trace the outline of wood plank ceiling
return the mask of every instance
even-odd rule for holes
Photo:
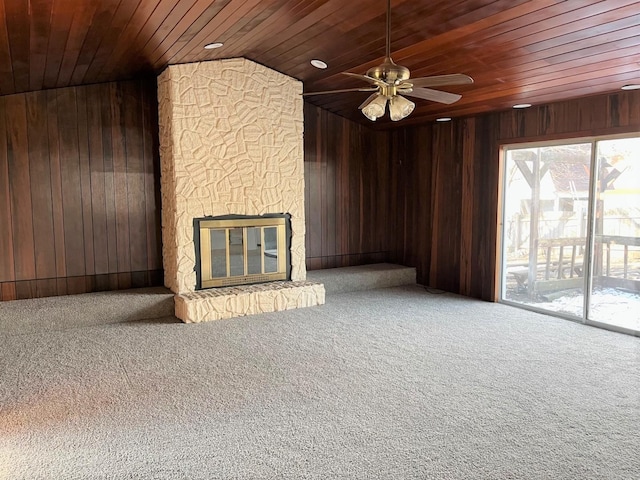
[[[386,0],[2,0],[0,4],[0,95],[131,78],[142,74],[157,73],[170,64],[243,56],[303,81],[306,91],[357,87],[363,85],[356,80],[339,74],[343,71],[362,73],[383,60]],[[475,78],[475,84],[445,88],[464,96],[458,103],[448,106],[417,99],[414,114],[396,125],[432,120],[441,116],[460,116],[509,108],[516,103],[540,103],[616,91],[625,84],[640,83],[640,0],[392,0],[392,55],[396,63],[409,67],[413,77],[463,72]],[[356,108],[368,94],[359,93],[308,97],[307,101],[343,116],[370,124]],[[308,63],[315,57],[330,64],[327,70],[317,70]],[[203,50],[204,44],[224,41],[224,47],[217,50]],[[387,118],[377,124],[392,125]]]

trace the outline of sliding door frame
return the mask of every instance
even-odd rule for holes
[[[626,334],[640,336],[640,331],[589,319],[591,294],[593,283],[592,277],[594,265],[593,253],[595,248],[596,206],[596,196],[598,192],[598,168],[597,147],[599,141],[632,138],[640,138],[640,132],[630,132],[621,134],[574,137],[568,137],[560,139],[518,142],[513,142],[499,145],[499,170],[500,178],[498,198],[499,203],[498,208],[497,257],[498,259],[496,277],[499,283],[497,288],[498,296],[497,301],[504,304],[576,322]],[[583,290],[583,306],[582,317],[548,310],[506,299],[505,250],[505,230],[506,174],[507,151],[525,148],[534,148],[587,143],[591,144],[589,191],[585,253],[586,260],[585,264]]]

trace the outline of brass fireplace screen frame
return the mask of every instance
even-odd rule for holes
[[[274,214],[261,216],[232,216],[210,217],[194,219],[194,240],[196,252],[196,289],[201,289],[290,279],[290,214]],[[224,244],[224,249],[216,249],[212,242],[213,231]],[[275,249],[266,249],[270,240],[265,237],[272,237],[275,229]],[[250,253],[248,246],[257,233],[259,237],[253,240],[254,246]],[[217,262],[217,272],[214,272],[213,262]],[[243,274],[236,274],[240,266]],[[249,266],[250,256],[254,262]],[[259,265],[255,262],[259,256]],[[251,236],[248,229],[253,229]],[[265,235],[268,228],[270,235]],[[236,234],[235,243],[233,236],[234,232]]]

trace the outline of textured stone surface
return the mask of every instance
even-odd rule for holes
[[[193,218],[231,214],[260,215],[267,213],[291,213],[292,245],[292,280],[298,281],[306,279],[304,240],[303,116],[302,83],[296,80],[245,59],[225,60],[170,66],[158,78],[161,173],[163,250],[165,285],[176,293],[194,292],[195,286],[195,253],[193,241]]]
[[[194,323],[276,311],[320,305],[325,304],[325,293],[324,286],[320,283],[301,281],[274,282],[252,285],[210,289],[175,296],[176,316],[186,323]]]

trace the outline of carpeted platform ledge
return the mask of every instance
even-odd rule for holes
[[[29,333],[64,330],[98,325],[133,322],[143,320],[174,317],[174,294],[163,286],[135,289],[86,293],[82,294],[0,302],[0,334]]]
[[[307,280],[323,283],[328,294],[368,290],[372,289],[385,288],[416,284],[416,268],[387,263],[375,264],[307,271]]]
[[[185,323],[194,323],[264,313],[321,305],[325,303],[325,289],[321,283],[304,281],[281,281],[259,284],[203,290],[196,292],[175,295],[175,315]]]

